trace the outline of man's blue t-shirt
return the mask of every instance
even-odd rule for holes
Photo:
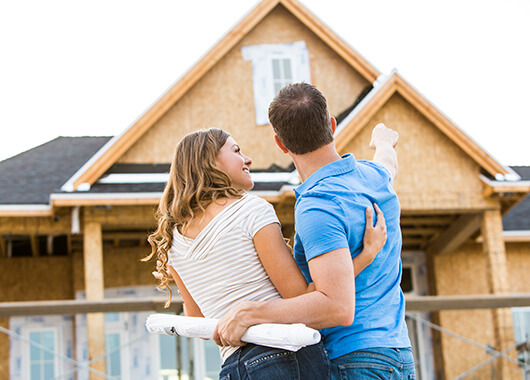
[[[312,282],[307,262],[315,257],[340,248],[349,248],[352,258],[361,252],[366,219],[365,208],[377,204],[383,212],[387,226],[387,242],[372,263],[355,278],[355,314],[353,324],[347,327],[341,326],[321,330],[326,348],[331,359],[359,350],[378,347],[402,348],[411,346],[404,317],[405,307],[404,297],[400,287],[402,269],[400,256],[402,245],[400,225],[400,205],[392,184],[389,172],[380,164],[370,161],[357,161],[353,155],[347,154],[340,159],[321,168],[314,173],[296,189],[295,222],[296,232],[294,250],[295,259],[308,282]]]

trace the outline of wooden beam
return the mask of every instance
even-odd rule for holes
[[[103,255],[102,237],[101,224],[93,222],[84,222],[84,272],[86,300],[102,300],[104,296]],[[105,341],[104,314],[100,313],[96,313],[87,315],[88,356],[89,361],[105,354]],[[91,368],[105,373],[106,369],[106,365],[105,360],[99,360],[91,365]]]
[[[442,296],[405,296],[406,302],[406,311],[430,311],[453,310],[484,309],[492,309],[530,306],[530,293],[520,293],[518,294],[513,294],[493,295],[489,294],[481,295],[464,295]]]
[[[7,254],[6,249],[6,243],[4,238],[1,234],[0,236],[0,258],[5,258]]]
[[[481,222],[481,231],[483,239],[483,251],[486,259],[487,267],[486,275],[490,289],[490,293],[495,296],[501,296],[509,292],[507,262],[503,233],[502,218],[500,209],[495,210],[486,210],[483,214]],[[494,347],[498,352],[514,345],[513,330],[513,324],[511,312],[507,307],[502,309],[497,309],[493,311],[494,338]],[[499,373],[501,378],[514,378],[510,368],[502,360],[495,363],[497,373]]]
[[[107,299],[94,301],[86,300],[61,300],[18,302],[0,302],[0,317],[26,316],[37,315],[66,315],[91,313],[149,311],[178,313],[182,312],[182,297],[175,296],[169,308],[165,309],[164,305],[166,301],[166,297],[121,298]],[[512,307],[523,307],[530,306],[530,293],[512,293],[514,294],[494,295],[489,294],[479,295],[426,296],[405,296],[407,312],[453,310],[490,309]]]
[[[398,195],[400,202],[402,211],[402,215],[410,216],[419,215],[453,214],[476,213],[481,212],[486,209],[492,209],[497,207],[497,203],[489,199],[484,199],[481,191],[477,192],[448,191],[442,192],[437,191],[423,192],[416,191],[406,192],[397,190]]]
[[[27,209],[16,209],[6,209],[0,210],[0,217],[46,217],[53,216],[54,213],[52,208],[46,209],[33,209],[35,210]]]
[[[443,229],[442,227],[433,228],[423,227],[403,227],[403,224],[402,226],[402,235],[405,236],[431,236],[435,234],[439,233],[444,230]]]
[[[421,216],[413,215],[402,215],[400,225],[416,225],[439,226],[446,226],[452,222],[456,219],[456,215],[431,215],[427,216],[419,215]]]
[[[5,235],[21,235],[19,234],[28,235],[34,234],[37,235],[56,235],[69,233],[71,228],[71,218],[67,215],[57,215],[54,217],[0,217],[0,234]]]
[[[167,310],[164,306],[167,299],[165,297],[125,298],[118,298],[98,300],[61,300],[41,301],[19,302],[6,302],[0,303],[0,317],[26,316],[37,315],[68,315],[90,313],[125,312],[153,311],[158,312],[172,312],[178,315],[182,310],[182,298],[179,296],[174,296],[171,304]]]
[[[55,198],[51,200],[53,207],[63,207],[86,206],[104,206],[108,205],[125,206],[158,205],[160,198],[156,196],[144,198],[107,197],[95,198],[76,196],[77,197],[65,198]]]
[[[427,251],[442,255],[454,251],[470,239],[473,234],[479,230],[481,220],[481,216],[477,214],[466,214],[461,216],[446,230],[434,239],[426,248]]]
[[[99,223],[104,227],[111,228],[138,228],[146,229],[156,226],[156,221],[155,216],[156,208],[153,206],[131,206],[127,207],[115,206],[110,206],[101,208],[97,207],[88,207],[84,209],[84,220],[87,221]]]
[[[33,258],[34,257],[38,257],[39,255],[39,245],[38,236],[36,235],[31,235],[30,237],[30,241],[32,253]]]
[[[143,231],[126,231],[128,232],[120,231],[105,231],[103,234],[103,240],[111,239],[114,240],[133,240],[146,241],[149,234],[146,229]]]

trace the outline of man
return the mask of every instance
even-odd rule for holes
[[[337,121],[329,115],[325,98],[316,88],[308,84],[298,83],[284,87],[269,106],[269,117],[275,133],[275,141],[282,151],[290,155],[303,182],[296,190],[294,257],[308,282],[314,282],[316,291],[293,298],[263,302],[243,302],[231,310],[220,322],[214,335],[216,342],[221,345],[241,345],[240,339],[248,327],[260,323],[303,323],[311,327],[320,329],[332,364],[332,378],[362,378],[368,376],[387,378],[413,378],[414,364],[404,317],[405,303],[400,287],[401,273],[401,254],[400,209],[398,199],[392,187],[393,179],[397,172],[397,157],[394,149],[398,138],[397,133],[380,124],[374,129],[370,146],[376,150],[373,161],[358,161],[350,154],[341,157],[336,150],[333,139]],[[361,251],[364,226],[364,209],[374,203],[380,206],[387,224],[387,242],[370,266],[355,278],[351,259]]]

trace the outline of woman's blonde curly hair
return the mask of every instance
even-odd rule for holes
[[[168,253],[172,245],[174,228],[178,228],[183,234],[191,220],[196,216],[198,211],[204,212],[208,205],[220,198],[238,198],[242,196],[243,190],[235,189],[229,176],[216,166],[216,156],[227,140],[230,135],[226,131],[215,128],[188,133],[177,145],[174,158],[171,165],[169,179],[166,185],[156,213],[157,229],[148,237],[148,241],[151,246],[151,253],[141,260],[146,261],[156,258],[162,263],[156,267],[161,277],[160,284],[156,287],[169,295],[165,307],[170,305],[172,294],[169,283],[172,279],[167,272],[168,266]]]

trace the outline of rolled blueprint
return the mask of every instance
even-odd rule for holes
[[[260,324],[250,327],[241,339],[244,342],[265,346],[278,348],[297,352],[300,348],[318,343],[321,337],[318,331],[307,327],[303,324]],[[217,319],[179,316],[157,313],[159,314],[151,314],[147,319],[145,324],[148,331],[152,333],[182,336],[194,338],[211,339],[216,326],[219,320]]]

